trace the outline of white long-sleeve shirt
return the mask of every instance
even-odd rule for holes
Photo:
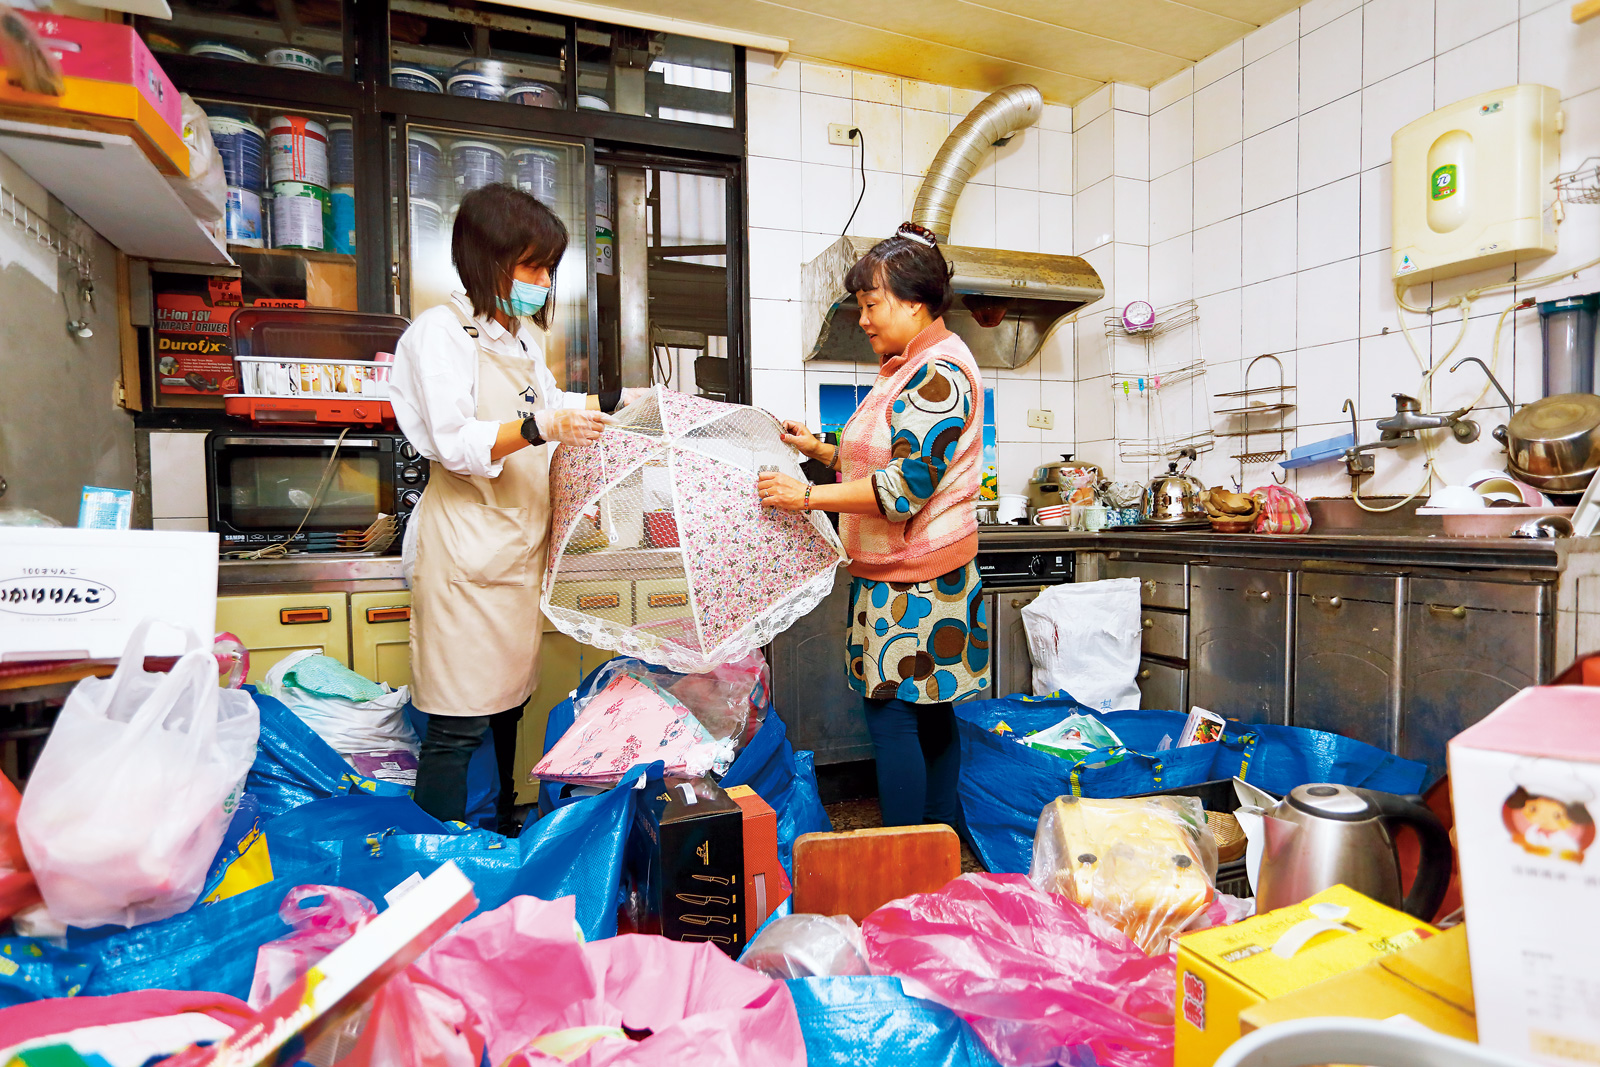
[[[583,408],[587,402],[586,394],[561,390],[544,362],[543,333],[526,321],[515,335],[491,319],[474,316],[465,292],[457,291],[450,298],[477,327],[479,338],[470,337],[448,305],[435,306],[418,315],[397,344],[389,394],[399,429],[420,454],[454,473],[492,478],[499,476],[503,462],[490,459],[500,423],[477,419],[479,344],[497,354],[525,358],[532,362],[544,408]],[[402,552],[403,569],[409,582],[415,559],[415,524],[407,523]]]

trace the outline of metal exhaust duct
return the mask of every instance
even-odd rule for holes
[[[941,147],[916,195],[911,219],[938,234],[944,256],[952,269],[956,302],[945,315],[945,324],[968,344],[979,366],[1013,368],[1031,361],[1058,320],[1104,295],[1102,283],[1092,266],[1078,257],[945,245],[955,205],[967,183],[993,149],[1038,121],[1043,111],[1043,99],[1034,85],[1013,85],[989,95],[958,124]],[[816,339],[806,359],[878,363],[857,323],[859,310],[854,294],[844,289],[844,280],[853,264],[881,238],[842,237],[803,268],[802,331]]]

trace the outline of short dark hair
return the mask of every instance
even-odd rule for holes
[[[877,289],[886,289],[901,301],[924,304],[933,318],[941,317],[955,300],[950,281],[953,272],[937,246],[914,236],[905,236],[903,231],[875,245],[851,269],[845,279],[846,290],[854,294]]]
[[[525,264],[550,269],[554,291],[554,273],[568,246],[568,231],[558,216],[535,197],[507,183],[489,183],[465,194],[461,201],[453,227],[451,247],[452,261],[477,316],[492,318],[505,285],[515,266]],[[554,301],[549,299],[532,320],[541,328],[548,329]]]

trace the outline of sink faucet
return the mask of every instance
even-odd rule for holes
[[[1351,476],[1375,471],[1373,457],[1365,454],[1379,449],[1399,447],[1403,443],[1415,440],[1418,430],[1447,428],[1460,443],[1471,443],[1479,438],[1480,428],[1476,422],[1465,418],[1470,410],[1468,406],[1446,414],[1422,414],[1420,402],[1407,394],[1394,393],[1395,414],[1376,421],[1380,439],[1347,448],[1344,453],[1347,470]],[[1347,399],[1342,410],[1350,413],[1353,439],[1360,439],[1354,403]]]

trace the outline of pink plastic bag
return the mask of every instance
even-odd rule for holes
[[[402,976],[411,988],[395,992],[393,981],[368,1026],[368,1032],[426,1030],[426,1020],[417,1018],[435,993],[448,993],[460,1004],[458,1045],[398,1059],[357,1061],[390,1067],[475,1064],[474,1043],[486,1044],[490,1063],[502,1067],[544,1067],[565,1062],[578,1067],[639,1067],[691,1063],[698,1067],[805,1067],[807,1053],[787,986],[738,965],[711,944],[684,944],[653,936],[627,935],[587,945],[578,941],[573,897],[548,902],[524,895],[472,920],[433,947]]]
[[[294,931],[287,937],[259,947],[249,1002],[253,1009],[260,1010],[322,958],[343,943],[378,913],[369,900],[355,891],[335,886],[305,885],[290,890],[280,905],[279,915]],[[305,901],[321,898],[319,902],[306,906]]]
[[[1148,957],[1113,925],[1069,900],[1037,889],[1021,874],[963,875],[935,893],[915,895],[889,904],[865,918],[863,932],[874,974],[898,976],[920,995],[949,1007],[968,1020],[996,1058],[1009,1067],[1072,1063],[1074,1046],[1087,1046],[1099,1067],[1170,1067],[1173,1049],[1175,964],[1171,956]]]

